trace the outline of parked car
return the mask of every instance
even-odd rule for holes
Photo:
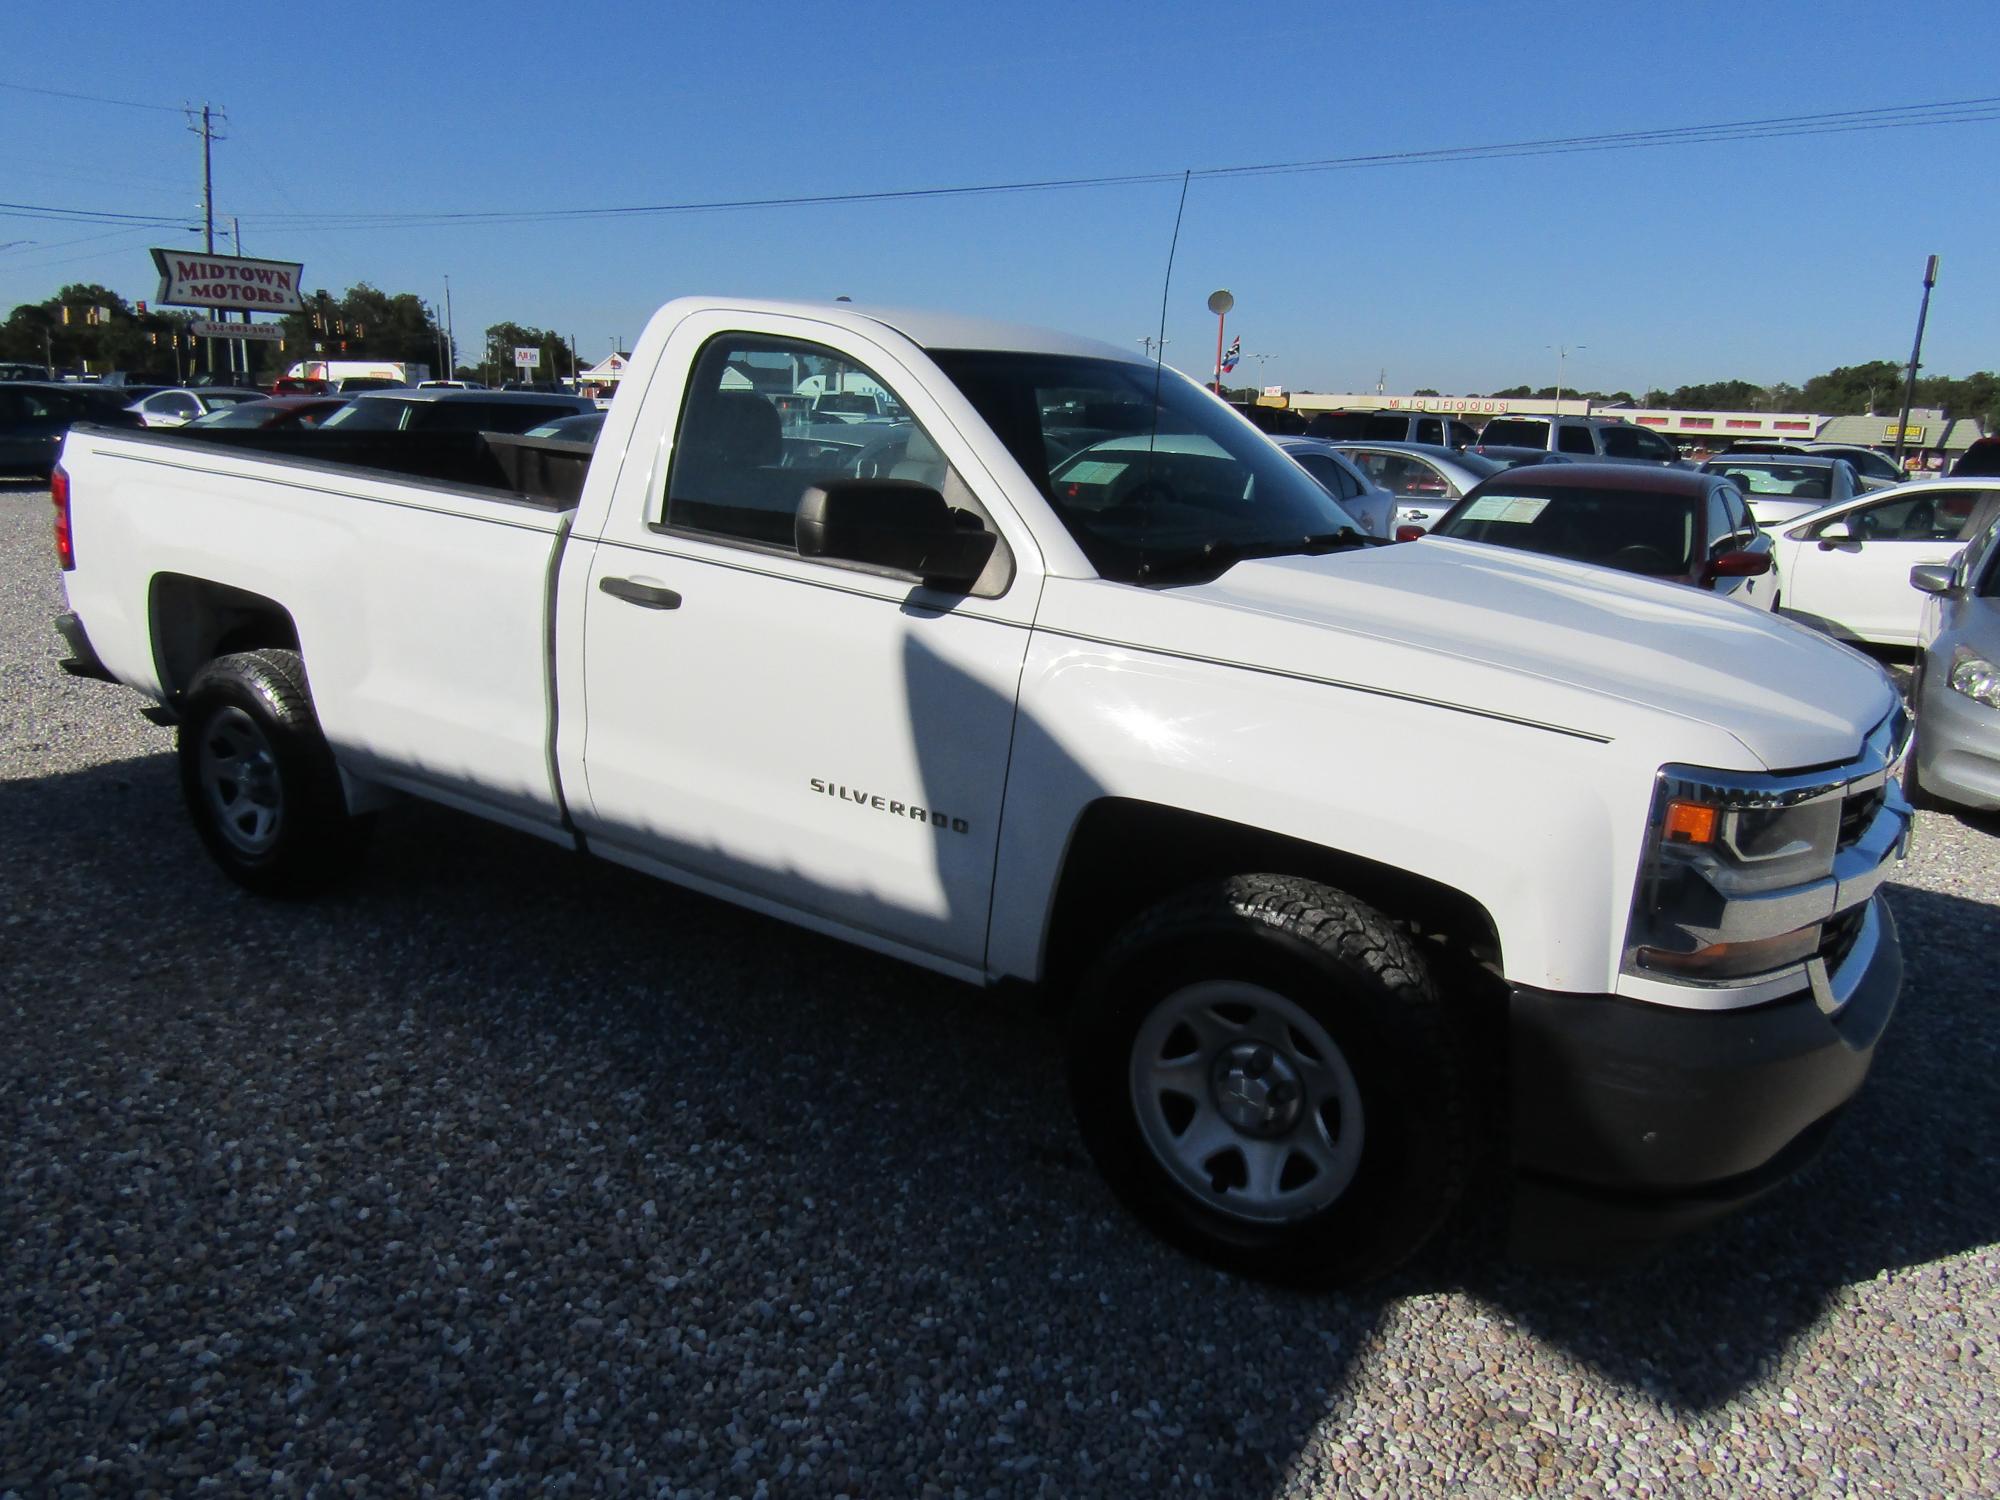
[[[269,394],[273,396],[324,396],[334,392],[335,382],[324,378],[287,375],[280,377],[273,382]]]
[[[1474,453],[1441,446],[1383,442],[1336,444],[1337,450],[1348,457],[1370,483],[1389,491],[1397,500],[1393,529],[1413,526],[1426,530],[1467,492],[1486,479],[1504,470],[1507,466]]]
[[[153,392],[131,402],[127,409],[134,413],[143,425],[150,428],[179,427],[206,413],[244,402],[264,399],[264,393],[255,389],[207,386],[198,388],[172,388]]]
[[[1477,440],[1477,431],[1469,424],[1456,418],[1429,413],[1394,410],[1369,410],[1361,411],[1327,411],[1314,414],[1307,421],[1302,435],[1335,442],[1414,443],[1460,449]]]
[[[1472,451],[1481,452],[1489,445],[1561,452],[1580,459],[1657,464],[1663,466],[1684,466],[1676,446],[1664,436],[1638,424],[1611,417],[1529,416],[1504,415],[1491,419],[1482,429]]]
[[[1479,485],[1430,529],[1433,536],[1489,543],[1585,562],[1708,590],[1766,610],[1774,604],[1771,539],[1752,522],[1740,491],[1729,482],[1688,470],[1642,470],[1633,465],[1576,464],[1511,470]]]
[[[314,428],[348,404],[347,399],[339,396],[286,396],[247,401],[209,411],[185,424],[185,430],[192,431],[219,429],[254,429],[277,430]]]
[[[452,389],[483,390],[488,389],[485,383],[477,381],[453,379],[437,379],[417,381],[415,389]]]
[[[1864,487],[1878,488],[1903,483],[1907,477],[1888,455],[1863,445],[1812,441],[1798,442],[1770,439],[1750,439],[1731,444],[1719,457],[1728,458],[1785,455],[1814,455],[1844,459],[1851,464]]]
[[[1397,496],[1367,477],[1349,455],[1327,440],[1301,436],[1283,436],[1272,439],[1340,503],[1343,509],[1356,520],[1367,534],[1388,539],[1394,531]]]
[[[1954,463],[1951,470],[1951,477],[1977,477],[2000,476],[2000,435],[1977,438]]]
[[[1905,483],[1908,477],[1888,455],[1869,447],[1853,444],[1813,442],[1807,445],[1807,452],[1844,459],[1850,463],[1863,483],[1883,487]]]
[[[596,411],[595,404],[586,398],[531,392],[431,390],[403,387],[393,391],[363,392],[321,424],[322,431],[490,431],[521,434],[529,428],[562,417]]]
[[[1783,526],[1828,505],[1843,503],[1868,492],[1846,459],[1818,455],[1724,456],[1706,460],[1701,469],[1729,479],[1745,494],[1752,514],[1760,525],[1771,528]]]
[[[323,470],[305,443],[278,456],[173,433],[74,431],[50,492],[71,673],[120,680],[179,723],[179,792],[215,866],[253,893],[302,896],[356,871],[370,814],[428,798],[967,981],[1040,985],[1085,1144],[1133,1211],[1183,1247],[1243,1272],[1323,1284],[1382,1272],[1417,1251],[1492,1163],[1515,1183],[1517,1225],[1573,1258],[1711,1220],[1795,1171],[1859,1087],[1895,1007],[1904,965],[1885,882],[1906,840],[1908,808],[1883,782],[1905,754],[1906,712],[1887,673],[1848,649],[1716,598],[1494,546],[1357,539],[1337,500],[1191,380],[1116,347],[946,314],[686,297],[653,315],[585,479],[559,462],[504,490],[483,481],[495,449],[386,430]],[[863,371],[913,414],[895,481],[789,460],[780,414],[758,387],[775,369],[792,386]],[[793,1084],[805,1114],[879,1107],[802,1068]],[[364,395],[354,410],[484,405],[493,393]],[[602,978],[579,942],[578,983]]]
[[[1780,529],[1777,540],[1782,611],[1847,640],[1905,647],[1919,642],[1924,599],[1909,586],[1913,566],[1949,564],[1969,539],[1979,535],[2000,508],[2000,478],[1918,480],[1818,510]]]
[[[37,381],[0,383],[0,476],[48,477],[54,465],[65,434],[73,423],[83,421],[118,427],[138,427],[138,417],[126,410],[131,390]]]
[[[360,375],[341,378],[334,382],[334,392],[344,396],[351,396],[373,391],[410,389],[408,382],[394,377],[375,375]]]
[[[1951,563],[1913,566],[1909,582],[1923,597],[1922,648],[1911,698],[1918,711],[1917,738],[1908,771],[1913,800],[1939,800],[1982,811],[2000,810],[2000,516],[1993,518]]]
[[[555,419],[529,429],[522,436],[573,441],[596,442],[607,416],[604,411],[593,410]]]

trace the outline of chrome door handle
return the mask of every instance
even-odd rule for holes
[[[680,594],[666,587],[648,584],[629,578],[605,576],[600,578],[599,586],[601,591],[626,602],[653,609],[677,609],[683,601]]]

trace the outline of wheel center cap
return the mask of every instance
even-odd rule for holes
[[[1295,1067],[1267,1044],[1244,1042],[1227,1047],[1218,1054],[1212,1068],[1212,1089],[1217,1110],[1237,1130],[1260,1137],[1284,1134],[1297,1120],[1304,1096]]]

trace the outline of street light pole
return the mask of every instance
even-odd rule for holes
[[[1919,366],[1922,342],[1931,292],[1936,282],[1939,257],[1934,254],[1928,258],[1923,285],[1923,293],[1898,426],[1898,435],[1893,459],[1900,470],[1903,464],[1909,419],[1914,397],[1914,388]]]
[[[1559,416],[1564,378],[1564,366],[1567,354],[1571,352],[1580,352],[1589,346],[1576,346],[1558,345],[1556,346],[1546,346],[1558,352],[1558,379],[1556,383],[1554,412]]]

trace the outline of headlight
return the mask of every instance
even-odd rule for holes
[[[1840,787],[1817,784],[1786,791],[1742,786],[1687,766],[1663,769],[1628,937],[1626,967],[1629,972],[1693,982],[1722,982],[1775,971],[1805,960],[1819,949],[1822,919],[1832,906],[1831,878],[1841,832],[1842,795]]]
[[[1965,646],[1959,645],[1954,648],[1948,683],[1952,689],[1990,707],[2000,708],[2000,669]]]

